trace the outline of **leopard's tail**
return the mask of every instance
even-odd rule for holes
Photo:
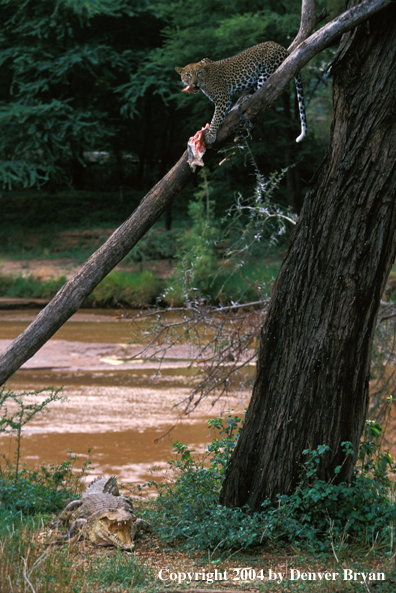
[[[301,126],[301,132],[300,136],[296,140],[296,142],[301,142],[306,135],[307,131],[307,127],[305,110],[303,89],[302,82],[301,74],[299,73],[295,78],[295,82],[297,94]]]

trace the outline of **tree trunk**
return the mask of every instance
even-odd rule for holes
[[[325,444],[331,446],[331,452],[319,466],[319,477],[327,481],[334,476],[334,469],[345,460],[340,443],[351,440],[356,455],[368,408],[371,349],[379,304],[396,252],[396,132],[395,109],[396,83],[396,6],[391,6],[354,31],[344,35],[333,67],[335,112],[328,153],[320,167],[305,200],[301,216],[292,236],[287,254],[276,282],[269,312],[262,329],[256,379],[243,431],[233,455],[220,497],[221,503],[230,506],[249,505],[252,510],[260,510],[264,498],[277,499],[275,495],[289,493],[296,484],[301,464],[305,459],[301,452]],[[337,481],[350,479],[355,459],[349,458],[343,465]]]

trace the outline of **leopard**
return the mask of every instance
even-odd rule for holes
[[[182,91],[197,93],[201,90],[215,105],[215,111],[209,127],[205,134],[205,142],[211,145],[215,142],[218,130],[231,106],[231,97],[235,92],[260,89],[270,76],[290,54],[284,47],[273,41],[269,41],[258,44],[231,57],[217,61],[213,61],[208,58],[204,58],[198,62],[189,64],[183,68],[175,67],[176,72],[181,76],[181,81],[186,86]],[[301,74],[297,73],[295,79],[301,126],[301,133],[295,141],[300,143],[306,135],[307,129],[303,89]]]

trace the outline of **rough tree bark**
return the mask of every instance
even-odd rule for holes
[[[12,342],[0,355],[0,386],[4,383],[21,365],[36,353],[79,308],[85,299],[108,273],[124,258],[175,199],[177,195],[189,182],[193,176],[187,164],[187,150],[167,175],[149,192],[140,205],[124,224],[118,228],[100,249],[92,255],[76,274],[68,281],[25,331]],[[391,4],[391,0],[365,0],[360,5],[350,9],[323,27],[304,42],[300,43],[313,29],[321,17],[315,17],[314,0],[303,0],[302,22],[298,36],[288,51],[296,50],[266,82],[261,89],[242,105],[241,111],[253,122],[264,113],[281,94],[295,74],[313,57],[340,35],[364,21],[371,15]],[[215,146],[219,146],[232,137],[240,122],[240,115],[236,109],[229,114],[219,130]],[[204,158],[209,160],[214,151],[208,151]]]
[[[369,397],[369,377],[372,343],[379,305],[396,251],[396,6],[393,5],[343,37],[333,67],[335,113],[328,152],[313,181],[313,185],[306,196],[300,219],[293,233],[285,259],[275,285],[268,315],[262,329],[256,379],[244,426],[221,491],[221,503],[230,506],[249,505],[252,510],[259,510],[265,497],[275,500],[277,494],[289,493],[295,485],[303,458],[302,451],[324,444],[331,446],[331,452],[318,469],[320,477],[326,481],[334,476],[334,468],[344,462],[341,442],[351,441],[356,453],[366,417]],[[338,477],[338,481],[350,479],[355,459],[348,458]]]

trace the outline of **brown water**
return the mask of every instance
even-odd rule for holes
[[[209,399],[189,417],[182,416],[180,408],[176,407],[188,394],[197,369],[194,365],[194,348],[185,346],[174,348],[162,365],[160,375],[156,364],[139,358],[132,360],[130,356],[140,351],[140,345],[127,345],[131,335],[129,321],[122,319],[117,320],[113,311],[86,310],[75,314],[36,355],[26,363],[7,383],[8,388],[19,392],[51,386],[62,387],[68,401],[51,403],[46,414],[37,416],[23,430],[21,454],[23,460],[30,466],[46,463],[59,463],[66,458],[68,448],[80,457],[80,465],[87,457],[89,448],[94,467],[93,476],[101,474],[116,474],[121,481],[136,484],[153,478],[149,470],[154,466],[167,467],[166,461],[173,457],[171,440],[189,443],[196,451],[203,451],[205,446],[213,437],[207,426],[207,420],[229,408],[240,413],[247,404],[247,392],[213,404]],[[33,320],[37,312],[0,311],[0,346],[1,350]],[[0,437],[0,454],[13,455],[15,439]],[[171,429],[170,435],[160,438]]]

